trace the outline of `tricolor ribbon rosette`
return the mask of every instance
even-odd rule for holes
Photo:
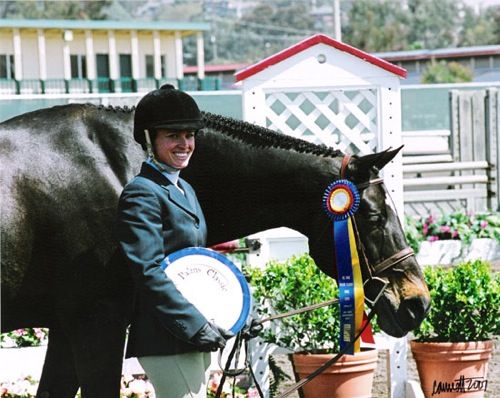
[[[354,341],[356,336],[362,328],[364,307],[364,299],[363,284],[352,219],[351,218],[359,207],[360,195],[355,185],[349,180],[341,179],[332,183],[325,192],[323,200],[324,209],[333,222],[333,230],[335,253],[335,260],[337,269],[339,292],[341,325],[340,346],[341,350]],[[358,339],[347,353],[352,354],[360,351],[360,343]]]

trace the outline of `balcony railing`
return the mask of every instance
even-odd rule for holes
[[[187,76],[182,79],[168,78],[163,78],[159,79],[149,78],[134,79],[129,77],[123,77],[115,80],[107,78],[98,78],[94,80],[84,79],[73,79],[69,80],[61,79],[48,79],[44,80],[34,79],[25,79],[21,80],[9,79],[0,79],[0,95],[15,94],[74,94],[101,93],[124,93],[147,92],[160,87],[164,84],[171,84],[184,91],[209,91],[221,89],[221,79],[217,77],[206,77],[203,79],[199,79],[193,76]]]

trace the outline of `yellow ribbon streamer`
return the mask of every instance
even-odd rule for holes
[[[351,256],[353,275],[354,291],[355,313],[355,336],[359,333],[361,329],[363,320],[364,304],[364,294],[362,277],[359,258],[357,250],[355,236],[351,218],[348,218],[348,227]],[[354,352],[360,352],[360,339],[355,341]]]

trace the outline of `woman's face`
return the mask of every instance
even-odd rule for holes
[[[155,153],[158,160],[176,169],[182,169],[187,167],[192,154],[195,148],[195,133],[192,131],[172,131],[164,129],[158,129],[154,142]]]

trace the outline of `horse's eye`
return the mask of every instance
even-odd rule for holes
[[[366,220],[371,223],[375,224],[379,224],[383,222],[383,218],[381,213],[371,213],[367,215]]]

